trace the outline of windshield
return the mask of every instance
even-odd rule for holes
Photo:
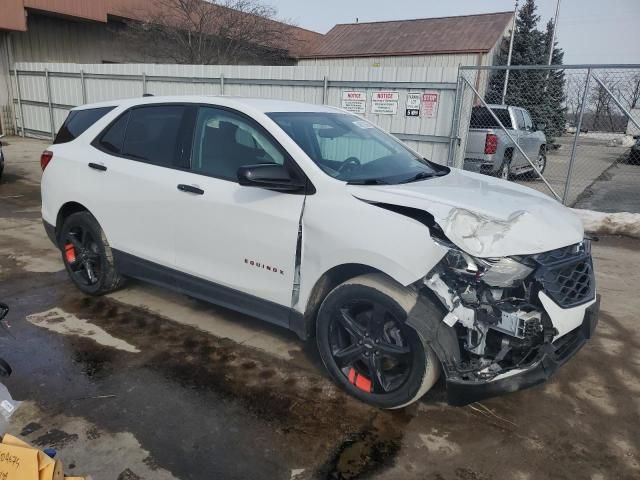
[[[317,112],[292,112],[288,113],[272,113],[268,114],[324,172],[334,178],[354,184],[395,184],[421,180],[446,174],[448,169],[421,158],[412,152],[399,141],[358,117],[349,114]]]

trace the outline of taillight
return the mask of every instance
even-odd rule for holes
[[[498,139],[497,135],[493,134],[487,134],[486,137],[484,154],[495,154],[497,150],[498,143]]]
[[[52,159],[53,157],[53,152],[48,150],[45,150],[41,155],[40,162],[41,166],[43,172],[47,166]]]

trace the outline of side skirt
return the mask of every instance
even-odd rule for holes
[[[284,306],[196,277],[137,257],[114,249],[113,252],[116,265],[122,275],[145,281],[160,286],[242,313],[255,317],[273,324],[297,331],[297,327],[301,322],[302,314],[289,307]]]

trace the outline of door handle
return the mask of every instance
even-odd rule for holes
[[[191,193],[199,195],[203,195],[205,192],[201,189],[195,186],[183,184],[179,184],[177,187],[180,191],[188,193]]]
[[[107,167],[103,165],[95,163],[89,163],[88,166],[93,169],[100,171],[106,171],[107,169]]]

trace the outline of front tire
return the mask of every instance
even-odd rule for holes
[[[121,287],[124,282],[123,278],[119,275],[114,263],[113,254],[103,231],[94,217],[87,211],[72,214],[66,218],[62,225],[58,239],[64,265],[71,279],[78,289],[87,294],[96,296],[105,294]]]
[[[390,409],[403,407],[414,402],[424,395],[437,381],[440,371],[440,364],[435,354],[422,337],[405,322],[416,299],[415,294],[380,274],[370,274],[354,278],[338,286],[327,295],[319,310],[316,328],[318,348],[324,364],[335,382],[348,393],[364,402],[377,407]]]

